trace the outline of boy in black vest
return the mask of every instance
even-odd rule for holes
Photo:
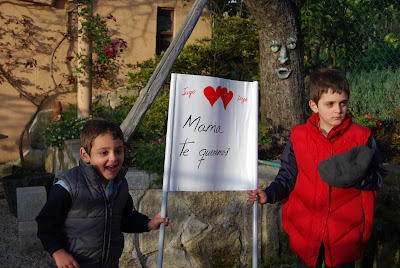
[[[119,261],[124,245],[124,238],[122,232],[133,233],[139,233],[159,229],[160,223],[169,224],[169,218],[160,218],[160,213],[151,219],[135,210],[132,199],[128,191],[128,185],[125,177],[126,169],[121,167],[124,161],[124,143],[123,134],[117,123],[103,119],[91,119],[83,127],[80,138],[81,142],[79,166],[71,169],[58,177],[50,192],[48,200],[36,219],[38,226],[38,235],[47,254],[47,267],[70,267],[74,268],[97,267],[118,267]]]

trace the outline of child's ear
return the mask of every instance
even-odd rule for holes
[[[309,103],[309,105],[311,109],[314,113],[318,113],[318,107],[314,100],[310,100]]]
[[[90,163],[90,156],[82,146],[80,149],[80,155],[82,160],[86,163]]]

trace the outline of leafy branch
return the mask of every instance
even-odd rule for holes
[[[21,166],[24,167],[24,160],[22,144],[23,144],[23,138],[28,128],[32,123],[35,118],[41,109],[43,104],[48,97],[50,93],[56,91],[58,87],[59,87],[55,81],[53,74],[53,61],[55,52],[61,44],[67,37],[65,34],[63,37],[53,50],[51,58],[51,77],[54,84],[52,89],[45,92],[39,96],[34,96],[28,92],[23,89],[19,83],[13,79],[10,73],[6,72],[2,65],[0,63],[0,71],[2,75],[5,79],[20,95],[33,104],[36,108],[35,112],[31,116],[27,123],[25,125],[20,135],[19,142],[19,151]],[[34,102],[38,97],[42,97],[39,102]]]
[[[55,53],[65,39],[71,34],[67,32],[56,45],[52,50],[50,68],[50,73],[53,83],[53,87],[45,92],[40,86],[36,86],[36,90],[43,91],[42,95],[37,93],[33,94],[24,89],[22,81],[13,77],[12,70],[18,67],[18,62],[15,60],[6,64],[9,68],[7,71],[3,65],[4,64],[0,64],[1,81],[6,81],[18,92],[19,96],[27,100],[36,107],[36,109],[24,126],[19,138],[19,153],[21,165],[23,168],[25,163],[23,153],[23,138],[27,130],[32,123],[39,112],[42,108],[43,104],[48,98],[50,94],[58,89],[60,85],[56,83],[53,73],[53,69]],[[3,34],[7,34],[12,37],[21,48],[31,50],[31,46],[34,46],[32,39],[37,33],[36,28],[32,23],[28,17],[23,16],[19,21],[14,18],[7,19],[0,13],[0,18],[5,20],[4,26],[12,23],[23,25],[22,31],[17,31],[18,28],[12,29],[7,29],[3,28]],[[25,68],[36,66],[36,60],[32,59],[24,64]],[[13,57],[10,50],[8,50],[9,59]]]

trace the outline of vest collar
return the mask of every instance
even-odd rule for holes
[[[79,161],[79,165],[81,169],[83,174],[89,181],[94,180],[98,181],[100,184],[100,180],[99,177],[95,171],[92,164],[84,162],[81,158]],[[123,166],[119,171],[115,179],[114,180],[114,185],[117,185],[117,181],[118,182],[124,178],[127,172],[128,168]]]
[[[350,127],[352,123],[352,119],[350,115],[347,114],[343,122],[339,125],[332,128],[328,135],[327,139],[332,142],[333,142],[337,139]],[[318,113],[314,113],[307,121],[307,125],[308,127],[317,137],[322,138],[326,138],[323,134],[321,130],[319,128],[319,124],[320,118]]]

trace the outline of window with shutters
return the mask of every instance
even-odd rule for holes
[[[156,55],[160,55],[162,51],[166,51],[172,41],[173,37],[173,22],[174,10],[173,8],[159,7],[158,6],[157,13],[157,25],[156,48]]]

